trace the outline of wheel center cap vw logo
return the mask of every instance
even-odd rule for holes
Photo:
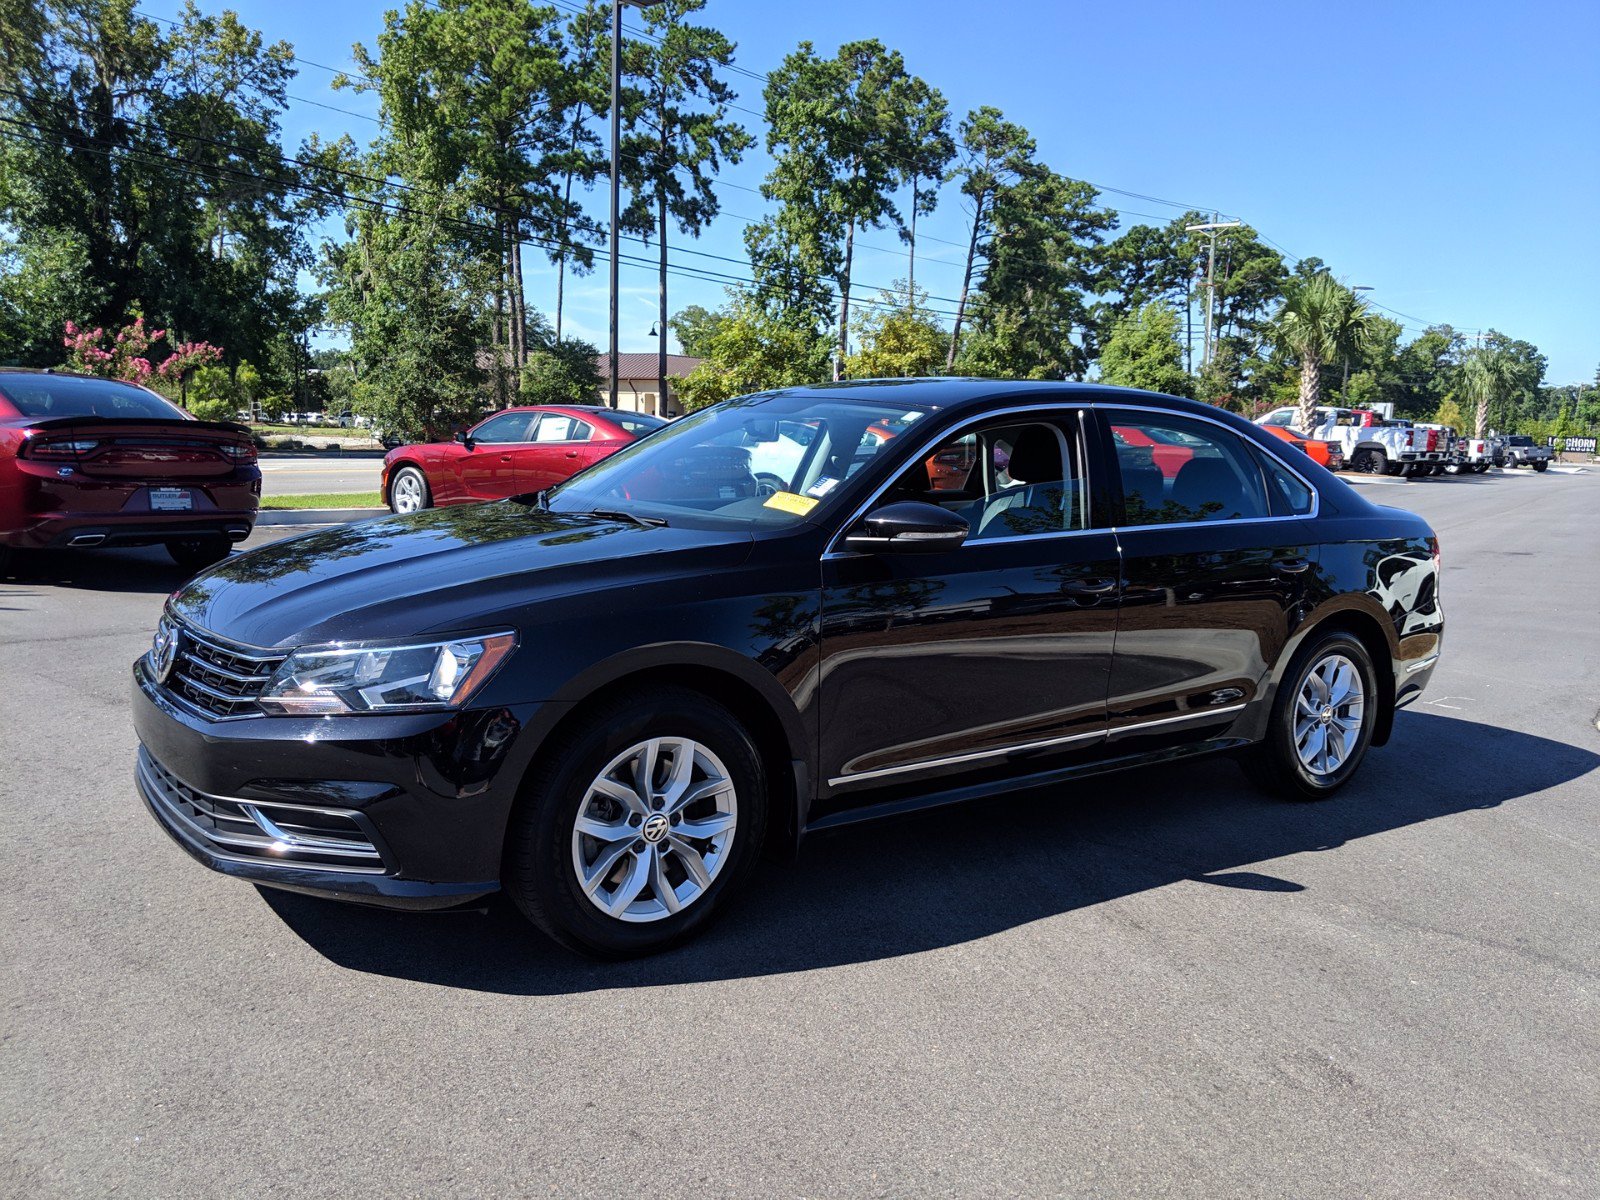
[[[1322,710],[1321,717],[1322,724],[1330,724],[1334,718],[1334,711],[1332,707],[1327,707]]]
[[[653,814],[644,821],[641,830],[641,834],[645,841],[651,843],[658,843],[666,837],[670,827],[669,819],[663,814],[658,812]]]

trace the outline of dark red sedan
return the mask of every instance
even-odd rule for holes
[[[402,515],[430,507],[502,499],[551,487],[667,423],[662,418],[641,413],[577,405],[518,407],[497,411],[451,442],[404,445],[391,450],[385,458],[382,480],[383,496],[393,511]]]
[[[177,564],[196,568],[219,560],[250,533],[259,507],[261,480],[256,450],[244,425],[198,420],[157,394],[134,384],[52,371],[0,368],[0,568],[14,551],[41,548],[163,544]]]

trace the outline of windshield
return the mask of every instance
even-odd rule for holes
[[[829,399],[808,392],[739,397],[678,420],[599,463],[548,493],[545,500],[551,511],[574,513],[606,511],[698,528],[776,528],[799,523],[893,442],[894,438],[927,411],[891,401]]]
[[[13,404],[21,415],[29,417],[85,417],[186,419],[187,414],[161,397],[142,388],[117,381],[57,375],[9,373],[0,378],[0,393]]]

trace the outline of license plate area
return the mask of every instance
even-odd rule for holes
[[[194,509],[192,489],[169,487],[153,487],[148,489],[148,496],[151,510],[156,512],[169,511],[188,511]]]

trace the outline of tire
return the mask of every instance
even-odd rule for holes
[[[431,490],[421,470],[413,466],[405,466],[398,471],[390,482],[388,501],[391,511],[399,515],[414,513],[432,506]]]
[[[1461,464],[1449,464],[1444,467],[1445,472],[1453,476],[1464,474],[1469,472],[1470,468]]]
[[[1481,475],[1486,474],[1489,469],[1489,464],[1486,463],[1475,465],[1473,469],[1475,473]]]
[[[538,757],[511,819],[505,851],[504,885],[521,912],[556,942],[579,953],[610,960],[659,952],[700,932],[747,880],[760,856],[768,815],[766,770],[750,733],[728,709],[698,692],[662,686],[605,703],[574,729],[557,735]],[[655,788],[667,788],[684,746],[693,746],[690,790],[703,789],[720,776],[728,786],[687,805],[681,822],[658,797],[647,806],[631,783],[619,786],[617,778],[634,779],[639,760],[635,752],[660,739]],[[712,838],[685,838],[674,832],[692,823],[709,831],[725,824],[729,834],[719,850]],[[579,816],[593,829],[638,831],[615,838],[579,834]],[[616,866],[589,875],[589,891],[580,872],[608,861]],[[700,879],[688,870],[691,854],[701,867]],[[605,781],[612,791],[596,790]]]
[[[14,554],[12,548],[7,546],[0,546],[0,579],[4,579],[7,575],[14,559]]]
[[[1267,793],[1288,800],[1319,800],[1333,795],[1355,775],[1370,745],[1379,707],[1375,668],[1364,645],[1350,634],[1335,631],[1310,641],[1296,654],[1279,687],[1263,741],[1246,752],[1240,761],[1251,780]],[[1326,771],[1308,765],[1300,753],[1303,740],[1314,738],[1320,728],[1325,743],[1333,726],[1314,716],[1304,739],[1297,736],[1297,730],[1306,730],[1307,715],[1299,699],[1315,674],[1329,663],[1341,663],[1355,671],[1360,687],[1360,712],[1355,723],[1353,740],[1346,740],[1343,756],[1328,760]],[[1348,704],[1331,707],[1352,717]]]
[[[1364,451],[1365,459],[1363,469],[1367,472],[1374,475],[1383,475],[1389,472],[1388,462],[1385,454],[1380,451]]]
[[[1548,468],[1549,464],[1548,460],[1538,460],[1530,464],[1535,472],[1542,473]]]
[[[167,552],[177,566],[189,570],[198,570],[221,561],[231,554],[232,545],[227,537],[220,535],[208,535],[189,539],[169,541],[164,544]]]

